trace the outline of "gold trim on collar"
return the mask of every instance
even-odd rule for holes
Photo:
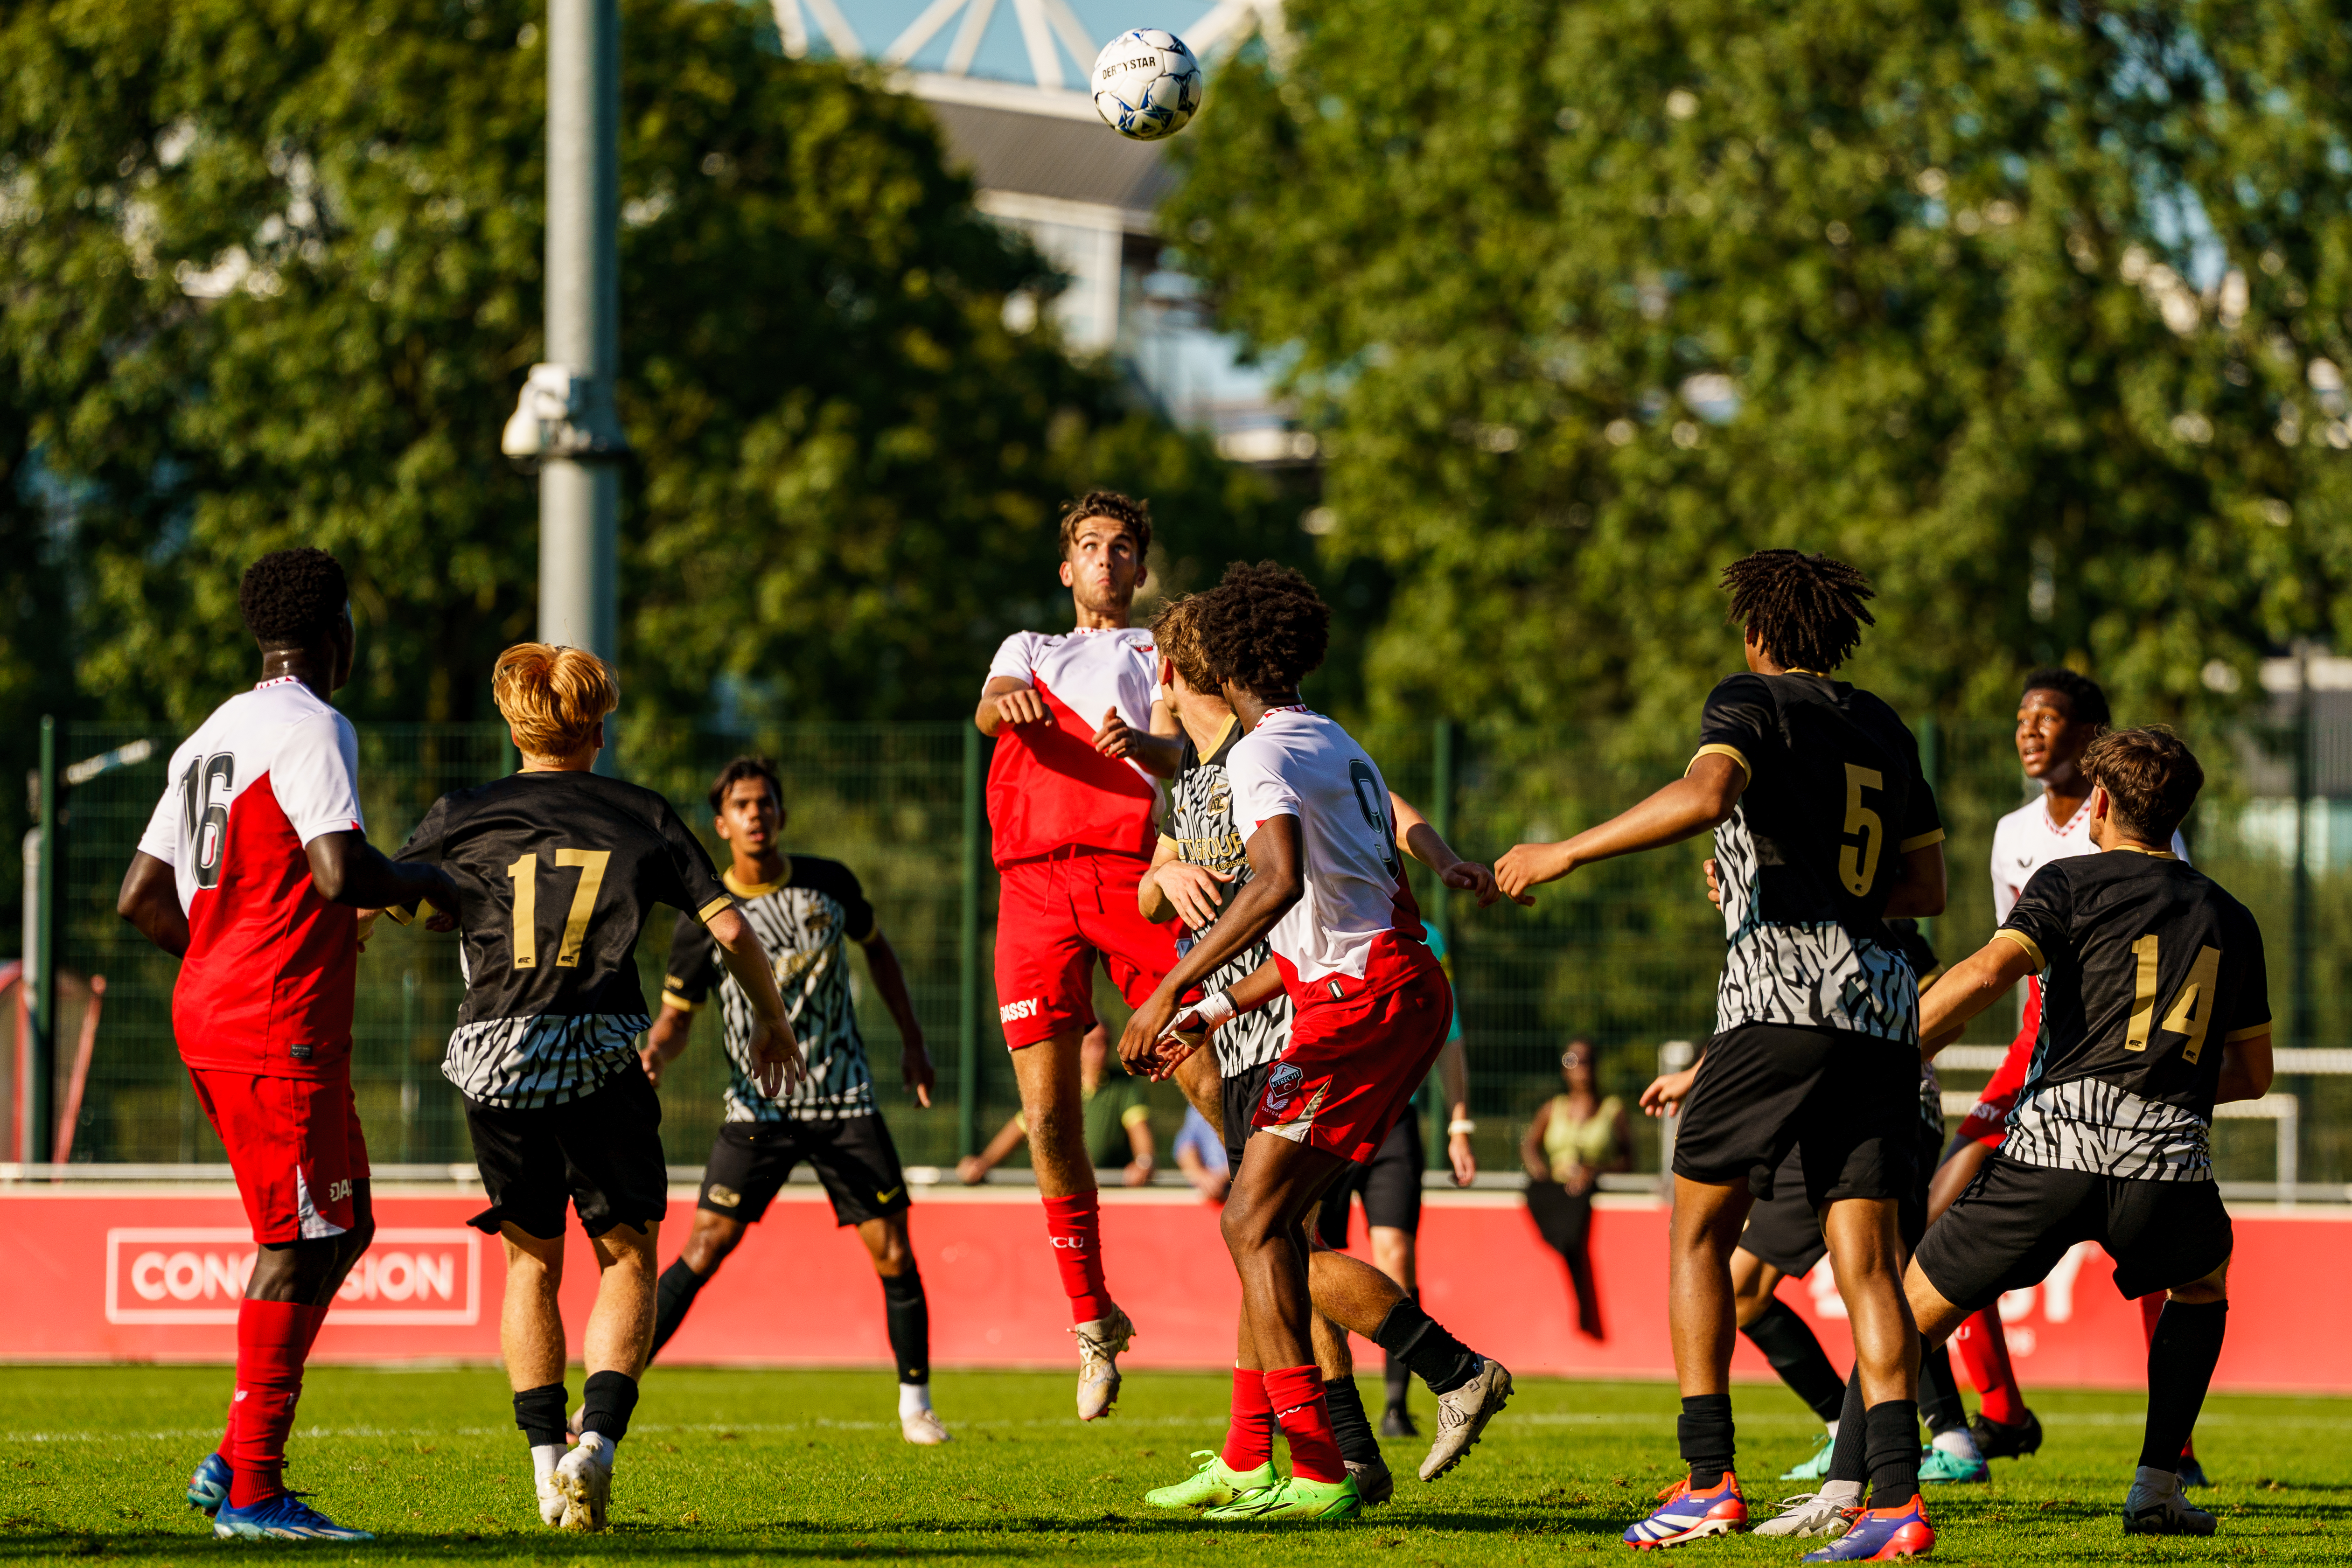
[[[1227,718],[1213,737],[1208,747],[1201,751],[1200,755],[1203,762],[1213,757],[1228,744],[1238,726],[1238,716],[1229,712]]]
[[[722,883],[740,899],[753,899],[774,892],[789,883],[793,873],[793,861],[788,853],[784,857],[781,874],[772,881],[757,883],[745,883],[737,879],[730,866],[720,873]]]
[[[1785,674],[1806,675],[1827,680],[1832,678],[1825,673],[1806,668],[1790,666],[1784,668],[1781,673]]]
[[[2178,856],[2168,850],[2157,849],[2126,841],[2120,841],[2111,847],[2144,855],[2153,859],[2177,860]]]

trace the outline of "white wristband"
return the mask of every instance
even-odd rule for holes
[[[1212,1030],[1236,1016],[1239,1010],[1234,1001],[1230,990],[1221,989],[1203,998],[1194,1009],[1203,1030]]]
[[[1474,1134],[1477,1128],[1475,1121],[1467,1118],[1460,1118],[1450,1121],[1447,1131],[1449,1136],[1463,1136]]]

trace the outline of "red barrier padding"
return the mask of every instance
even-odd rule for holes
[[[254,1253],[238,1201],[227,1187],[80,1191],[25,1186],[0,1192],[0,1222],[14,1247],[0,1294],[12,1332],[6,1360],[229,1362],[234,1356],[236,1302]],[[1540,1242],[1516,1194],[1431,1194],[1419,1245],[1423,1303],[1465,1340],[1527,1375],[1669,1377],[1663,1205],[1604,1198],[1591,1238],[1605,1338],[1578,1333],[1564,1267]],[[664,1357],[669,1362],[757,1365],[888,1365],[880,1290],[856,1237],[836,1230],[820,1191],[789,1187],[707,1289]],[[496,1361],[503,1244],[464,1226],[480,1197],[394,1190],[376,1196],[378,1235],[330,1313],[315,1355],[322,1362]],[[1067,1312],[1033,1190],[996,1187],[925,1191],[912,1211],[912,1239],[931,1301],[935,1361],[948,1366],[1074,1365]],[[2238,1212],[2229,1339],[2214,1385],[2234,1391],[2352,1392],[2352,1211]],[[1109,1285],[1139,1329],[1125,1365],[1202,1368],[1229,1366],[1238,1292],[1211,1208],[1180,1190],[1105,1191],[1101,1231]],[[2003,1301],[2011,1352],[2026,1386],[2141,1387],[2146,1359],[2137,1309],[2115,1292],[2105,1256],[2086,1244],[2045,1285]],[[1851,1344],[1825,1266],[1780,1290],[1843,1365]],[[562,1298],[575,1348],[595,1283],[593,1260],[575,1229]],[[673,1197],[661,1252],[675,1257],[693,1211],[688,1191]],[[1734,1372],[1769,1379],[1763,1358],[1739,1341]]]

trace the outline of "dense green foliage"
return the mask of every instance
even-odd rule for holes
[[[333,549],[352,571],[363,667],[343,705],[362,717],[483,717],[491,655],[534,627],[536,486],[498,455],[497,434],[540,343],[545,51],[528,0],[206,0],[0,4],[0,776],[23,767],[29,718],[43,711],[193,720],[247,674],[253,658],[234,611],[236,575],[258,550],[300,541]],[[1055,286],[1035,251],[975,212],[924,108],[830,63],[784,61],[765,5],[624,0],[623,418],[636,454],[624,480],[624,673],[638,709],[690,718],[718,700],[784,717],[942,716],[968,706],[994,641],[1013,626],[1053,622],[1053,507],[1097,482],[1139,488],[1186,526],[1171,581],[1199,581],[1231,554],[1262,550],[1265,495],[1192,440],[1133,410],[1108,372],[1072,362],[1047,332],[1007,329],[1006,296]],[[0,833],[15,852],[14,785],[0,789]]]
[[[1713,574],[1737,553],[1769,544],[1828,549],[1864,566],[1884,594],[1854,672],[1912,710],[2001,712],[2030,663],[2066,658],[2112,682],[2128,716],[2243,701],[2258,654],[2291,634],[2352,631],[2343,365],[2350,359],[2352,8],[2318,0],[2094,5],[1976,0],[1473,0],[1433,13],[1367,0],[1294,0],[1283,48],[1255,47],[1220,76],[1170,223],[1215,287],[1223,317],[1260,350],[1296,352],[1291,377],[1325,438],[1335,558],[1383,564],[1397,591],[1369,657],[1368,686],[1387,712],[1644,716],[1670,749],[1684,743],[1695,696],[1738,660]]]

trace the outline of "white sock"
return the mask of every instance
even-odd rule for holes
[[[558,1443],[531,1446],[530,1450],[535,1480],[543,1481],[552,1475],[558,1464],[566,1452],[566,1444]]]
[[[590,1431],[582,1433],[578,1448],[604,1468],[610,1469],[615,1461],[617,1440],[599,1432]]]
[[[1959,1427],[1936,1435],[1932,1440],[1932,1447],[1969,1463],[1981,1463],[1982,1457],[1970,1431],[1965,1427]]]
[[[1819,1495],[1824,1501],[1840,1506],[1853,1506],[1861,1503],[1864,1492],[1864,1483],[1859,1480],[1826,1480],[1821,1488]]]
[[[2177,1472],[2139,1466],[2135,1469],[2134,1489],[2144,1489],[2158,1496],[2170,1495],[2179,1490]]]
[[[1827,1435],[1833,1441],[1837,1437],[1840,1426],[1839,1420],[1831,1420],[1826,1423]]]
[[[914,1415],[933,1409],[928,1384],[911,1384],[903,1382],[898,1385],[898,1416],[903,1420]]]

